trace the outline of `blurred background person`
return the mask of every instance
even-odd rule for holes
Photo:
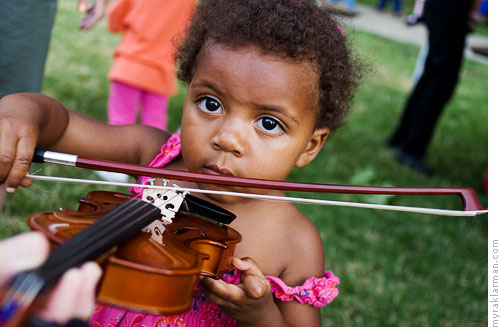
[[[470,19],[475,10],[473,0],[426,0],[423,16],[428,32],[428,51],[423,71],[408,99],[405,108],[398,125],[388,140],[387,145],[391,148],[396,159],[415,170],[428,175],[432,174],[432,170],[425,161],[426,151],[439,118],[445,106],[452,96],[458,81],[463,57],[466,35],[471,30]]]
[[[139,110],[142,124],[155,127],[163,130],[167,130],[167,114],[169,97],[177,92],[176,71],[173,58],[175,50],[174,38],[180,38],[182,32],[187,26],[190,18],[195,8],[195,0],[148,0],[144,1],[122,0],[114,0],[107,9],[108,25],[110,31],[122,34],[121,42],[115,51],[112,64],[108,76],[111,82],[108,103],[108,123],[112,125],[135,124]]]

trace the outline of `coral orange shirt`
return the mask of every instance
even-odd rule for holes
[[[107,10],[108,20],[108,27],[111,31],[124,34],[122,39],[114,54],[114,59],[107,77],[113,81],[117,81],[128,84],[137,88],[164,95],[172,95],[176,93],[177,89],[175,72],[174,55],[176,47],[183,35],[183,31],[189,25],[190,19],[195,9],[195,0],[115,0]]]

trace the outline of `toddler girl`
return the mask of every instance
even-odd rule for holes
[[[347,111],[349,101],[358,78],[358,72],[338,23],[310,0],[202,0],[177,56],[180,71],[178,77],[189,85],[183,111],[180,134],[169,135],[164,131],[141,125],[109,126],[66,109],[57,101],[38,94],[18,94],[5,97],[0,103],[0,157],[9,158],[0,168],[0,179],[7,178],[8,190],[12,192],[18,185],[27,186],[31,183],[24,178],[35,147],[105,159],[212,174],[276,180],[284,180],[294,167],[302,167],[314,159],[325,143],[330,133],[338,127]],[[189,312],[173,316],[146,315],[97,304],[91,326],[306,326],[321,326],[320,308],[337,297],[339,281],[335,275],[324,267],[324,255],[320,236],[313,223],[291,203],[261,201],[224,195],[205,195],[206,199],[235,213],[238,218],[230,225],[242,234],[244,240],[237,246],[233,263],[235,271],[219,280],[202,279],[200,288],[195,295],[193,308]],[[238,187],[179,182],[180,186],[229,191],[283,195],[281,191],[267,191]]]

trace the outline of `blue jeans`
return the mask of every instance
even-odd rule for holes
[[[402,12],[402,5],[401,0],[393,0],[394,5],[393,10],[394,13],[399,14]],[[376,8],[380,10],[385,8],[387,1],[388,0],[380,0],[377,5]]]
[[[345,4],[346,9],[353,11],[355,10],[356,6],[356,0],[343,0],[344,6]],[[338,0],[329,0],[330,3],[337,3],[340,1]]]

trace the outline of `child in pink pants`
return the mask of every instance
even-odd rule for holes
[[[145,90],[117,81],[111,81],[110,92],[108,100],[108,123],[112,125],[116,125],[135,124],[138,110],[140,110],[141,123],[161,129],[165,130],[167,125],[168,100],[167,96]]]
[[[113,125],[130,124],[135,124],[139,113],[141,117],[141,123],[165,130],[167,126],[167,109],[169,97],[177,92],[174,58],[176,47],[174,40],[180,39],[195,9],[195,0],[146,0],[142,1],[126,0],[115,0],[109,7],[107,11],[108,19],[108,27],[111,31],[123,34],[121,42],[115,51],[112,65],[108,74],[111,84],[108,102],[108,123]]]

